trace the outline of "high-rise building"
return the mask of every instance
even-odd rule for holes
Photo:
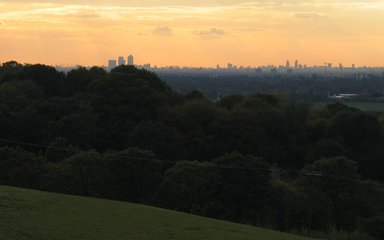
[[[110,68],[111,69],[116,67],[116,60],[109,60],[108,63],[108,68]]]
[[[286,62],[286,68],[290,68],[290,63],[288,59]]]
[[[130,66],[134,65],[134,57],[131,55],[129,55],[127,59],[127,60],[128,65],[132,65]]]
[[[121,56],[118,58],[118,64],[119,66],[124,65],[125,65],[126,61],[125,63],[125,58]]]
[[[227,65],[227,69],[230,70],[232,70],[234,68],[233,64],[229,63]]]
[[[298,62],[298,60],[295,60],[295,69],[297,69],[299,65]]]

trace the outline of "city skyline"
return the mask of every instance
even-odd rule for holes
[[[121,65],[133,65],[141,67],[149,68],[154,67],[158,67],[162,68],[162,67],[193,68],[229,69],[248,68],[259,68],[261,67],[266,68],[270,67],[283,68],[299,69],[310,68],[324,68],[322,67],[337,69],[345,69],[352,68],[350,69],[359,68],[384,68],[384,64],[381,66],[369,66],[363,65],[359,66],[353,63],[350,65],[344,65],[344,63],[338,63],[326,62],[319,64],[310,65],[300,61],[296,58],[292,59],[287,59],[284,64],[280,63],[276,64],[256,65],[239,65],[233,62],[229,62],[224,65],[217,64],[214,66],[193,66],[171,65],[166,65],[162,66],[155,63],[145,62],[147,63],[141,63],[137,64],[133,62],[134,56],[130,54],[126,61],[122,55],[116,58],[110,58],[105,66],[104,64],[98,66],[103,66],[111,68]]]
[[[218,64],[223,66],[230,62],[234,62],[238,65],[247,66],[280,65],[282,59],[290,59],[292,66],[296,58],[308,65],[318,65],[325,62],[342,63],[346,66],[380,66],[384,64],[383,27],[384,17],[381,13],[384,9],[383,1],[376,0],[331,1],[327,0],[311,1],[307,0],[269,1],[237,0],[209,0],[203,1],[181,0],[148,0],[127,2],[122,0],[90,1],[59,0],[52,3],[41,0],[1,0],[0,5],[0,62],[15,60],[25,63],[42,63],[50,65],[104,65],[106,59],[127,51],[138,57],[135,61],[140,64],[148,62],[155,63],[159,66],[168,66],[213,67]]]

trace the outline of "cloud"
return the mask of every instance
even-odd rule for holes
[[[199,36],[205,39],[215,39],[223,36],[228,34],[221,29],[217,28],[212,28],[208,30],[203,30],[197,33]]]
[[[92,10],[82,10],[84,11],[80,11],[74,15],[77,16],[75,17],[87,19],[92,18],[98,18],[100,17],[98,13],[96,11]]]
[[[291,14],[292,17],[300,19],[322,19],[327,17],[328,16],[322,13],[316,12],[296,12]]]
[[[159,27],[154,30],[153,33],[159,36],[164,37],[168,37],[173,35],[172,29],[166,26],[162,27]]]

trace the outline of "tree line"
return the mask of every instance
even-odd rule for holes
[[[279,93],[285,93],[293,99],[297,101],[304,101],[310,103],[324,102],[329,101],[328,95],[347,93],[359,94],[355,100],[364,101],[383,101],[384,85],[384,77],[368,75],[363,79],[357,77],[353,75],[341,77],[333,76],[325,76],[313,74],[309,76],[303,75],[266,75],[262,74],[254,76],[243,75],[223,76],[219,76],[192,74],[188,75],[159,73],[160,77],[170,86],[174,89],[183,93],[186,93],[193,90],[198,90],[208,98],[213,100],[234,94],[251,95],[256,92],[268,94]]]
[[[384,238],[384,188],[382,184],[384,174],[383,123],[378,117],[338,103],[316,108],[296,102],[283,95],[256,94],[248,96],[230,95],[217,102],[210,101],[197,91],[181,94],[174,91],[151,72],[131,66],[119,66],[109,73],[100,68],[78,68],[65,75],[46,65],[23,65],[16,62],[6,62],[0,68],[0,184],[32,188],[50,191],[149,204],[195,214],[272,228],[283,231],[296,231],[304,233],[340,231],[365,233],[379,239]]]

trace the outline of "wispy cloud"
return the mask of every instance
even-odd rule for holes
[[[205,39],[215,39],[223,36],[226,35],[226,31],[225,33],[222,29],[216,28],[212,28],[208,30],[203,30],[198,32],[197,34],[201,37]]]
[[[162,27],[158,27],[152,32],[158,36],[164,37],[168,37],[173,35],[173,33],[172,29],[166,26]]]
[[[291,16],[295,18],[302,19],[307,19],[305,20],[312,19],[322,19],[327,17],[327,15],[322,13],[316,12],[293,12],[295,13],[291,13]]]
[[[369,9],[384,9],[384,2],[381,0],[352,1],[340,0],[333,1],[327,0],[320,0],[316,1],[310,0],[274,0],[256,1],[253,0],[249,1],[227,1],[227,5],[217,1],[210,1],[215,4],[207,6],[186,4],[187,2],[183,0],[180,4],[156,5],[128,6],[121,1],[109,1],[103,5],[100,0],[96,2],[99,4],[93,4],[89,1],[81,1],[77,4],[73,1],[58,1],[54,3],[40,2],[33,2],[23,4],[19,3],[23,10],[3,10],[0,13],[0,20],[46,22],[56,22],[62,20],[64,17],[67,22],[69,17],[80,18],[100,18],[112,20],[123,20],[129,18],[133,18],[144,21],[154,21],[159,20],[170,21],[185,18],[192,18],[209,19],[216,18],[220,15],[228,13],[235,14],[241,12],[245,15],[237,14],[238,21],[247,16],[253,16],[264,13],[260,10],[266,10],[270,13],[277,15],[281,12],[293,12],[293,16],[299,18],[318,18],[326,15],[318,14],[321,10],[332,8],[341,9],[346,8]],[[13,3],[17,5],[17,1],[9,1],[7,4]],[[25,5],[29,5],[30,9],[25,11]],[[275,15],[269,14],[270,18]]]
[[[117,18],[125,16],[128,14],[133,14],[137,15],[144,14],[159,14],[157,15],[166,14],[181,14],[179,15],[188,14],[186,15],[195,14],[211,14],[216,12],[220,12],[231,8],[218,6],[210,7],[203,7],[181,6],[170,6],[148,7],[127,7],[110,5],[106,6],[77,5],[59,5],[42,3],[33,3],[30,10],[14,11],[3,12],[1,15],[1,18],[7,18],[16,17],[16,19],[20,19],[33,18],[37,16],[58,16],[73,15],[78,14],[85,11],[91,11],[105,17]]]

